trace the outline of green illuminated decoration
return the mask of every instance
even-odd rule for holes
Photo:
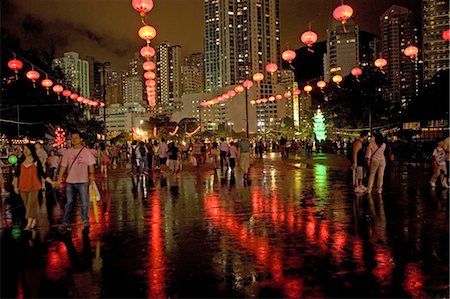
[[[319,108],[315,114],[314,115],[314,127],[313,129],[316,136],[316,138],[319,142],[323,141],[327,138],[326,133],[326,128],[324,116],[320,108]]]

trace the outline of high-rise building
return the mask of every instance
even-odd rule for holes
[[[156,52],[157,75],[156,73],[157,89],[157,110],[161,113],[170,113],[180,108],[182,91],[181,78],[181,47],[177,45],[172,46],[168,43],[161,43],[158,47]]]
[[[95,99],[97,100],[101,100],[102,98],[102,64],[95,59],[94,57],[90,56],[86,56],[86,61],[88,61],[89,67],[89,84],[90,96]]]
[[[88,61],[80,59],[78,53],[74,52],[66,52],[62,58],[58,58],[54,59],[53,63],[53,67],[59,67],[65,75],[65,84],[72,86],[72,88],[82,96],[88,98],[92,95],[90,94],[89,77],[89,65]]]
[[[205,90],[211,90],[239,83],[248,78],[257,71],[263,71],[266,65],[271,62],[281,65],[280,43],[279,0],[205,0],[204,10],[205,14]],[[266,78],[266,83],[277,83],[278,77],[274,76]]]
[[[414,21],[413,12],[406,8],[397,5],[393,5],[380,16],[380,49],[382,57],[388,60],[386,71],[388,83],[387,93],[384,93],[387,99],[394,103],[400,103],[402,107],[406,107],[411,100],[418,95],[419,81],[418,56],[411,58],[401,53],[407,46],[419,44],[418,40],[417,27]]]
[[[133,58],[129,61],[129,68],[123,79],[123,99],[124,103],[137,103],[141,104],[144,100],[144,93],[143,74],[142,63],[144,62],[143,58],[138,54],[140,53],[135,53]]]
[[[183,63],[181,67],[182,77],[182,84],[183,94],[198,93],[204,91],[204,84],[205,80],[204,73],[204,58],[203,54],[199,53],[194,53],[184,58]]]
[[[106,97],[107,105],[118,104],[124,104],[124,100],[125,78],[125,73],[113,70],[108,67],[105,69],[106,73],[106,87],[105,85],[106,93]]]
[[[327,33],[327,52],[324,58],[324,72],[325,80],[327,81],[331,78],[333,74],[340,74],[345,76],[350,73],[351,69],[359,65],[359,27],[352,18],[345,24],[345,28],[340,22],[335,21],[334,19],[330,19],[329,26]]]
[[[449,8],[449,0],[422,0],[422,26],[423,58],[423,72],[425,80],[429,80],[439,71],[449,70],[449,53],[450,49],[448,41],[443,40],[442,33],[450,27]]]

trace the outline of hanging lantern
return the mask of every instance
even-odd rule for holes
[[[283,99],[283,96],[279,94],[275,96],[276,100],[279,101]]]
[[[412,60],[418,53],[418,48],[415,46],[410,46],[406,48],[405,48],[403,52],[406,56],[409,56]]]
[[[317,84],[317,86],[321,89],[322,89],[326,86],[326,82],[321,80],[322,81],[318,81]]]
[[[223,99],[228,100],[230,97],[227,93],[222,95]]]
[[[71,91],[69,90],[64,90],[62,93],[63,96],[67,98],[65,99],[68,100],[68,97],[72,95]]]
[[[60,97],[60,93],[65,89],[62,86],[57,84],[58,85],[53,86],[53,90],[56,94],[57,92],[58,98],[59,101]]]
[[[155,52],[154,48],[153,48],[149,46],[145,46],[141,48],[140,52],[141,56],[147,59],[149,59],[155,56],[156,52]]]
[[[312,31],[305,31],[301,36],[301,41],[309,47],[312,47],[313,44],[317,42],[318,37],[316,33]]]
[[[26,75],[26,77],[32,81],[33,85],[34,88],[35,86],[35,81],[39,79],[40,75],[36,70],[35,72],[33,68],[32,70],[27,72]]]
[[[284,93],[284,97],[287,98],[291,98],[292,94],[291,96],[291,92],[287,91]]]
[[[275,96],[270,96],[268,99],[268,101],[273,102],[276,100]]]
[[[332,78],[332,81],[337,84],[340,84],[338,83],[342,82],[343,78],[341,75],[337,74],[338,75],[334,75]]]
[[[76,101],[77,99],[77,102],[81,102],[80,103],[84,101],[84,98],[82,96],[78,96],[80,97],[77,97]]]
[[[215,99],[217,102],[221,102],[225,100],[224,99],[223,96],[220,96]]]
[[[268,101],[268,99],[266,98],[262,98],[261,101],[261,103],[267,103]]]
[[[304,86],[304,91],[308,93],[309,94],[312,90],[313,89],[311,85],[307,84],[309,85]]]
[[[231,98],[235,96],[236,94],[237,93],[233,90],[228,91],[227,93]]]
[[[263,74],[259,72],[257,74],[256,72],[253,76],[253,80],[258,83],[260,83],[264,78],[264,74]]]
[[[450,29],[445,30],[442,34],[442,38],[446,41],[450,41]]]
[[[356,67],[351,70],[351,74],[354,75],[357,79],[362,73],[362,69],[358,67]]]
[[[282,59],[290,63],[292,63],[292,62],[296,57],[296,52],[292,50],[289,49],[287,50],[282,53]]]
[[[74,93],[73,92],[70,96],[71,99],[73,100],[77,100],[79,96],[78,94]]]
[[[296,89],[292,92],[294,92],[294,95],[300,95],[301,94],[301,90],[300,89]]]
[[[155,79],[156,75],[154,72],[150,71],[144,73],[144,78],[148,80],[151,80]]]
[[[145,40],[148,44],[156,35],[156,31],[153,27],[148,25],[144,25],[139,29],[138,34],[139,35],[141,39]]]
[[[262,100],[260,99],[258,99],[254,102],[257,104],[261,104],[262,102]]]
[[[251,105],[255,105],[256,103],[256,101],[255,100],[251,100],[250,103]]]
[[[47,95],[49,95],[49,89],[53,84],[53,82],[49,79],[47,78],[41,81],[41,85],[46,88],[47,92]]]
[[[353,15],[353,10],[351,6],[342,4],[334,9],[333,14],[334,19],[341,22],[343,24],[345,24],[348,19]]]
[[[157,86],[156,85],[156,81],[152,80],[146,80],[145,85],[151,87]]]
[[[378,58],[374,63],[376,67],[380,68],[382,70],[387,64],[387,60],[383,58]]]
[[[132,5],[134,9],[138,12],[139,12],[142,17],[145,16],[146,13],[152,10],[153,6],[153,1],[151,0],[132,0]]]
[[[249,89],[253,86],[253,82],[250,80],[246,80],[243,82],[243,86],[248,89]]]
[[[240,85],[236,86],[234,90],[235,90],[235,92],[239,94],[243,92],[244,91],[244,87]]]
[[[8,67],[15,72],[16,79],[18,79],[18,75],[17,75],[19,70],[23,67],[23,63],[21,61],[14,58],[8,62]]]
[[[147,61],[143,63],[143,69],[146,71],[151,71],[155,69],[156,68],[156,64],[154,62],[150,61]]]
[[[105,107],[105,103],[101,102],[100,105],[100,107]]]
[[[270,63],[268,64],[267,64],[265,68],[267,72],[271,74],[272,76],[278,69],[278,65],[274,63]],[[261,80],[262,82],[262,79]]]

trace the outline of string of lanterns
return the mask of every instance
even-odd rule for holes
[[[31,65],[31,71],[26,72],[25,76],[32,82],[34,88],[36,88],[36,82],[41,78],[41,74],[35,70],[35,68],[45,75],[45,79],[41,79],[40,85],[46,89],[47,95],[50,95],[50,87],[53,92],[57,94],[59,101],[61,93],[66,99],[67,102],[69,98],[73,100],[75,104],[78,103],[81,105],[92,107],[96,107],[98,106],[103,107],[106,105],[102,102],[101,102],[80,96],[72,91],[68,87],[65,88],[61,85],[59,83],[55,84],[53,83],[60,81],[57,79],[52,80],[48,78],[48,73],[40,69],[26,59],[21,56],[19,60],[15,54],[12,50],[13,55],[13,59],[9,61],[7,65],[15,74],[16,81],[19,79],[19,72],[24,66],[22,60],[27,63]]]
[[[141,21],[143,25],[138,32],[139,37],[145,41],[147,44],[140,49],[140,55],[147,60],[142,65],[145,72],[144,74],[147,98],[149,106],[153,108],[156,104],[156,86],[157,84],[155,80],[156,76],[155,69],[156,69],[156,65],[153,61],[149,60],[154,57],[156,53],[155,49],[150,46],[151,41],[155,38],[157,33],[155,28],[147,24],[145,20],[146,14],[153,9],[154,5],[152,0],[132,0],[132,6],[136,11],[140,13]]]

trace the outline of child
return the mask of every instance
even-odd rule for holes
[[[445,150],[443,149],[444,143],[445,142],[441,141],[439,143],[438,141],[438,146],[434,149],[433,154],[433,175],[430,181],[430,186],[433,188],[437,187],[436,186],[436,181],[439,176],[440,176],[441,184],[443,188],[448,189],[449,187],[446,181],[446,177],[447,171],[445,160]]]

